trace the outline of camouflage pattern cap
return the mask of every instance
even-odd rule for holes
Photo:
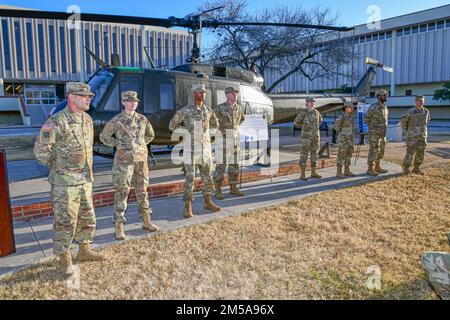
[[[237,86],[230,86],[225,89],[225,94],[227,94],[231,92],[235,92],[238,93],[239,91],[239,90]]]
[[[206,92],[205,85],[203,84],[197,84],[193,86],[193,92],[195,93],[202,92]]]
[[[66,94],[70,94],[86,96],[90,96],[92,97],[96,95],[90,91],[90,87],[88,84],[77,82],[69,82],[67,83],[66,84]]]
[[[137,92],[133,91],[126,91],[121,93],[121,97],[122,101],[135,101],[139,102],[140,100],[138,98]]]
[[[389,93],[385,90],[379,90],[376,92],[376,96],[381,96],[385,95],[387,96],[388,94]]]
[[[314,97],[310,96],[307,96],[306,98],[306,102],[315,101]]]

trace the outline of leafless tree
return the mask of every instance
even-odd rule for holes
[[[292,75],[299,72],[311,81],[318,78],[327,78],[338,74],[337,66],[349,63],[352,58],[351,47],[347,40],[342,40],[340,32],[330,32],[317,29],[308,29],[284,27],[262,26],[228,26],[224,25],[213,31],[216,36],[216,44],[206,52],[209,58],[225,65],[239,66],[245,69],[252,70],[256,68],[262,74],[275,70],[278,77],[270,86],[266,88],[266,92],[270,93],[281,83]],[[310,10],[306,10],[299,6],[295,8],[280,6],[274,9],[266,9],[253,14],[247,12],[246,0],[214,0],[204,2],[201,6],[202,10],[224,5],[223,9],[211,12],[209,17],[221,21],[272,22],[323,25],[335,25],[337,18],[329,9],[322,9],[318,7]],[[350,75],[338,73],[343,76],[347,77]]]

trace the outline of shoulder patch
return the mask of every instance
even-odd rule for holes
[[[39,139],[40,143],[47,144],[56,142],[55,141],[55,131],[53,125],[54,124],[48,124],[48,123],[43,125],[40,131]]]

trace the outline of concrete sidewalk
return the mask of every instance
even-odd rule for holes
[[[271,206],[319,193],[375,181],[395,176],[401,173],[401,167],[390,162],[383,165],[389,170],[389,174],[376,177],[372,177],[365,174],[367,168],[365,159],[360,159],[356,165],[352,166],[352,170],[357,176],[353,178],[339,179],[335,177],[336,171],[335,167],[326,168],[320,171],[323,179],[304,182],[299,180],[298,174],[280,177],[249,183],[242,186],[246,196],[242,198],[232,197],[225,191],[226,200],[222,201],[214,200],[224,209],[217,213],[211,213],[203,209],[203,201],[201,193],[195,194],[195,200],[193,206],[195,216],[190,219],[185,219],[182,214],[184,206],[180,196],[165,198],[151,201],[154,222],[161,228],[160,233],[205,222],[244,213],[252,210]],[[53,217],[16,223],[14,225],[17,253],[0,259],[0,275],[4,275],[38,263],[43,259],[48,259],[52,257],[52,229]],[[97,231],[93,247],[105,246],[116,243],[114,236],[114,227],[112,223],[112,207],[96,208],[97,224]],[[127,214],[127,223],[124,228],[129,239],[150,237],[153,235],[141,229],[140,218],[135,204],[131,202]]]

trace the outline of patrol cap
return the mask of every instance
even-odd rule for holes
[[[203,84],[197,84],[193,86],[193,92],[195,93],[202,92],[206,92],[205,85]]]
[[[385,90],[379,90],[376,92],[376,96],[381,96],[385,95],[387,96],[388,94],[389,93]]]
[[[225,94],[227,94],[231,92],[235,92],[237,93],[239,92],[239,88],[238,90],[237,86],[230,86],[225,89]]]
[[[121,93],[121,97],[122,101],[135,101],[139,102],[138,96],[136,91],[126,91]]]
[[[418,100],[426,98],[424,96],[424,95],[416,95],[416,98],[414,99]]]
[[[306,102],[315,101],[315,99],[311,96],[307,96],[306,98]]]
[[[67,83],[66,84],[66,94],[70,94],[86,96],[90,96],[92,97],[96,95],[90,91],[90,87],[88,84],[77,82],[69,82]]]

